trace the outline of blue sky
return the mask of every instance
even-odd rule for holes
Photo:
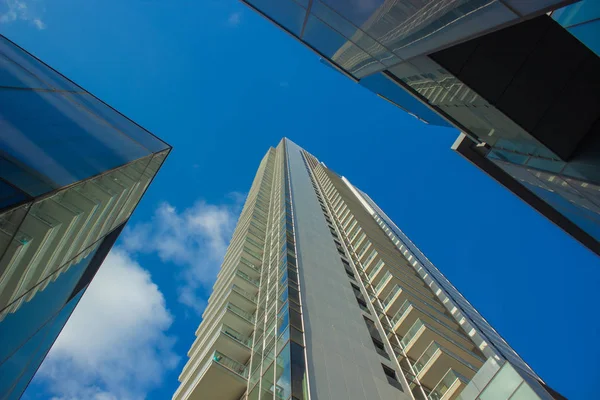
[[[171,1],[141,0],[122,1],[2,0],[0,4],[0,32],[25,48],[174,146],[173,152],[136,211],[129,226],[86,295],[26,395],[29,399],[167,399],[174,390],[203,307],[246,191],[263,154],[286,135],[371,196],[549,384],[571,399],[595,398],[600,350],[595,344],[600,333],[600,322],[593,294],[600,283],[600,259],[449,149],[458,131],[424,125],[319,62],[316,55],[235,0]]]

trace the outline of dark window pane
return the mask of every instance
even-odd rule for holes
[[[304,349],[299,345],[293,342],[290,342],[291,358],[291,373],[292,395],[299,399],[303,400],[308,398],[307,393],[307,377],[305,368]]]

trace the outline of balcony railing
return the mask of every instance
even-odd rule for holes
[[[254,323],[254,315],[250,313],[245,311],[231,303],[227,303],[227,309],[231,311],[237,315],[243,318],[252,323]]]
[[[441,400],[446,393],[457,381],[461,381],[465,384],[469,384],[469,379],[465,377],[457,372],[451,369],[448,370],[448,371],[440,381],[431,392],[428,396],[430,400]]]
[[[398,321],[403,317],[405,313],[412,304],[409,300],[405,300],[403,304],[392,318],[391,321],[392,326],[395,326]]]
[[[249,337],[243,336],[243,335],[232,328],[224,324],[223,324],[221,328],[221,332],[232,338],[242,344],[246,346],[251,348],[252,346],[252,339]]]
[[[383,261],[384,260],[379,260],[379,261],[372,271],[370,272],[368,276],[371,281],[379,272],[385,264]]]
[[[393,299],[402,289],[399,285],[396,284],[392,290],[388,295],[382,302],[385,307],[386,307],[391,303]]]
[[[374,290],[375,290],[375,293],[379,293],[379,292],[387,282],[388,280],[392,275],[390,271],[386,271],[386,273],[384,276],[378,283]]]
[[[237,269],[236,274],[237,275],[243,279],[256,286],[259,286],[259,281],[250,277],[250,276],[243,272]]]
[[[232,290],[237,293],[249,300],[253,302],[256,302],[257,295],[253,295],[246,291],[242,289],[238,286],[234,284],[232,286]]]
[[[232,359],[217,351],[215,351],[212,357],[212,361],[216,362],[225,367],[231,371],[246,379],[247,379],[248,375],[248,371],[246,366]]]
[[[250,268],[260,274],[260,269],[254,265],[252,263],[242,256],[241,258],[240,256],[240,262],[249,268]]]
[[[417,374],[420,373],[433,357],[438,350],[444,353],[453,358],[457,361],[463,364],[474,371],[478,370],[477,368],[460,357],[456,355],[447,349],[438,344],[437,342],[433,341],[421,356],[415,363],[414,367]]]
[[[425,325],[419,318],[415,322],[408,331],[401,341],[402,346],[405,347],[409,344],[416,335],[421,328]]]

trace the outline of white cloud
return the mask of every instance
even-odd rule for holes
[[[196,313],[201,314],[206,305],[206,292],[214,282],[234,229],[244,196],[239,194],[232,194],[233,205],[213,205],[201,201],[189,208],[180,211],[168,203],[162,203],[156,210],[151,222],[129,226],[125,230],[122,236],[124,248],[131,252],[156,253],[163,262],[169,262],[180,266],[179,275],[180,285],[178,289],[179,302],[193,309]]]
[[[122,248],[116,247],[110,253],[55,343],[35,378],[34,382],[43,383],[56,400],[81,400],[85,399],[104,400],[132,400],[143,399],[150,390],[161,385],[164,373],[176,367],[180,359],[172,350],[175,340],[166,333],[173,319],[166,307],[163,295],[153,282],[149,273],[144,269]]]
[[[0,23],[11,23],[17,21],[17,20],[26,21],[30,23],[38,29],[42,30],[46,28],[46,24],[42,21],[41,16],[44,11],[44,6],[41,0],[4,0],[0,2]]]
[[[241,21],[241,11],[238,11],[231,14],[230,15],[228,19],[228,24],[231,26],[238,26]]]

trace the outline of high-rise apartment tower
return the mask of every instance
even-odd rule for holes
[[[261,162],[222,265],[194,341],[188,353],[189,358],[179,378],[181,384],[172,399],[179,400],[217,399],[222,400],[356,400],[455,400],[506,400],[562,399],[560,395],[550,389],[470,304],[427,259],[370,198],[291,141],[285,139],[275,148],[271,148]]]
[[[19,399],[122,230],[145,191],[170,151],[171,147],[91,94],[5,38],[0,35],[0,399],[7,400]]]
[[[387,101],[428,124],[457,128],[462,132],[453,149],[518,196],[593,251],[600,255],[600,73],[600,2],[595,0],[286,0],[241,0],[304,44],[337,70]]]

